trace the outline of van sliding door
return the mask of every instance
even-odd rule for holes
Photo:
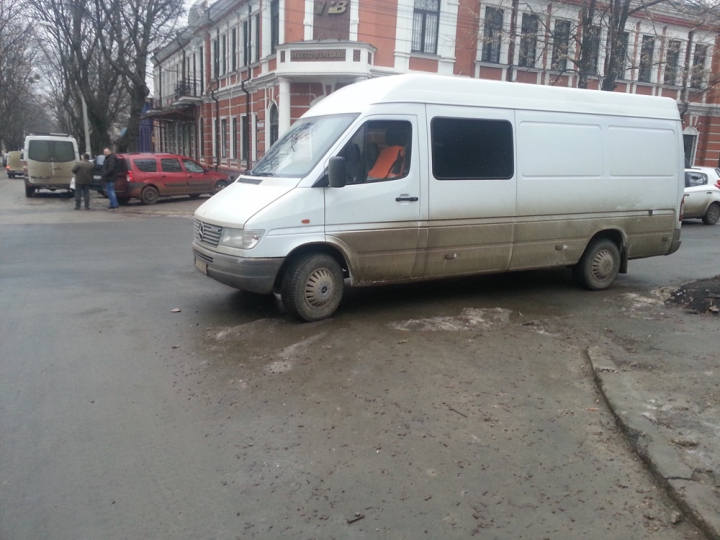
[[[432,277],[501,271],[508,269],[511,253],[516,205],[514,111],[446,106],[427,106],[428,131],[430,138],[429,218],[426,245],[421,246],[420,254],[425,260],[425,277]]]

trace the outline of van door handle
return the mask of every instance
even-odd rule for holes
[[[415,202],[418,201],[418,197],[402,196],[396,197],[396,202],[400,202],[405,201]]]

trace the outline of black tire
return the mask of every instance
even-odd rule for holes
[[[25,193],[27,198],[32,197],[35,191],[35,188],[30,186],[25,185]]]
[[[316,253],[311,253],[297,258],[290,264],[283,277],[281,288],[281,298],[286,310],[295,317],[305,321],[317,321],[331,316],[339,305],[342,298],[344,285],[342,270],[337,261],[329,255]]]
[[[221,191],[230,184],[228,182],[224,180],[219,180],[215,185],[215,189],[214,193],[217,193]]]
[[[609,288],[615,280],[619,272],[621,260],[621,256],[618,246],[610,240],[606,239],[597,239],[589,244],[580,260],[573,268],[573,274],[578,283],[585,288],[591,290],[603,290]]]
[[[720,204],[712,203],[708,208],[705,214],[702,219],[703,223],[707,225],[715,225],[720,219]]]
[[[142,191],[140,197],[142,204],[148,205],[152,205],[157,203],[159,198],[159,193],[157,189],[153,186],[146,186]]]

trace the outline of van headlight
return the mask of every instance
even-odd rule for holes
[[[256,246],[264,234],[264,230],[248,230],[232,228],[223,228],[219,243],[225,246],[242,249],[251,249]]]

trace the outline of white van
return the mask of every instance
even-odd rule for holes
[[[54,191],[59,188],[71,191],[71,182],[73,178],[72,169],[79,159],[77,142],[74,138],[66,135],[50,134],[46,135],[29,135],[25,138],[24,147],[25,188],[27,197],[31,197],[37,189],[48,189]]]
[[[301,117],[251,170],[199,207],[195,214],[194,258],[197,270],[231,287],[258,293],[280,292],[287,311],[308,322],[331,316],[341,301],[345,279],[353,286],[572,265],[577,281],[590,290],[609,288],[619,272],[626,273],[629,259],[671,254],[679,249],[684,165],[681,126],[677,105],[672,99],[625,94],[422,74],[407,74],[363,81],[331,94]]]

